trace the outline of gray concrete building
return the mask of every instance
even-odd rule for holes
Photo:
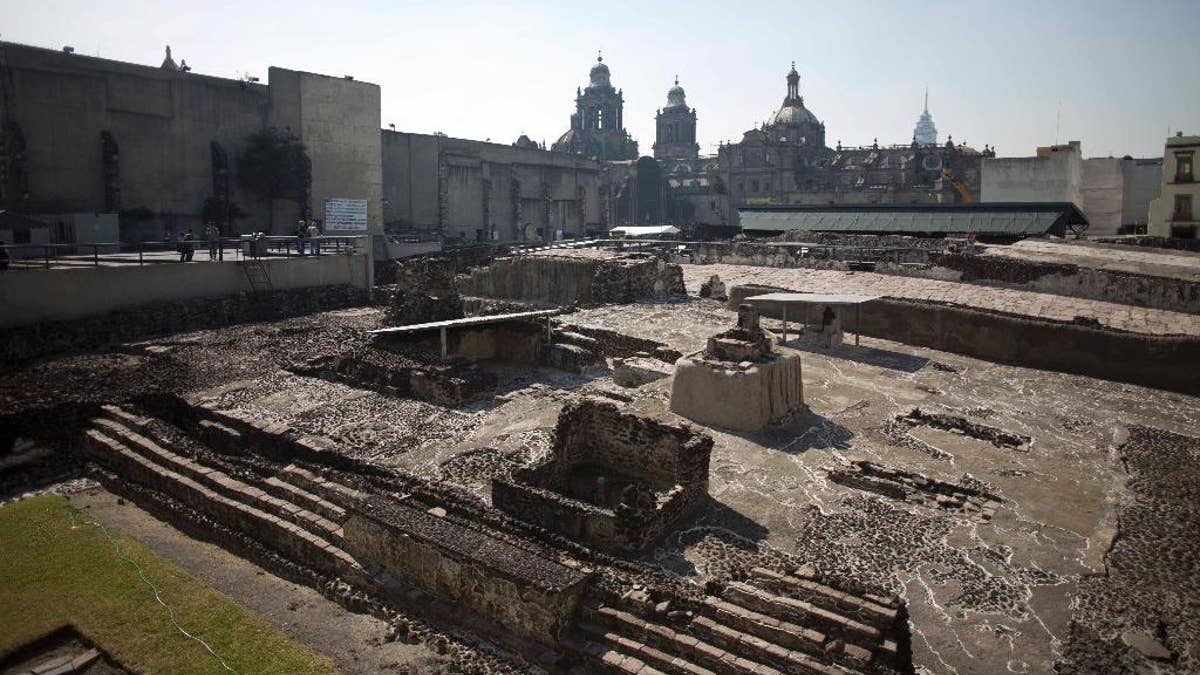
[[[563,152],[550,152],[535,147],[507,145],[447,137],[385,130],[382,134],[383,179],[383,216],[390,233],[439,233],[450,239],[469,241],[534,241],[601,234],[614,222],[613,205],[614,187],[624,180],[628,167]]]
[[[1158,159],[1111,158],[1083,158],[1080,141],[1072,141],[1068,144],[1038,147],[1034,157],[985,158],[982,163],[981,200],[987,202],[1072,202],[1082,210],[1090,223],[1088,234],[1093,236],[1145,231],[1149,202],[1158,194],[1163,162]]]
[[[201,75],[177,66],[169,54],[159,68],[10,43],[0,43],[0,207],[36,216],[78,213],[113,213],[121,215],[121,237],[127,240],[157,239],[189,228],[202,233],[201,211],[223,182],[229,186],[228,200],[245,216],[230,221],[228,233],[264,230],[289,233],[302,212],[325,221],[324,204],[330,198],[366,200],[368,230],[382,233],[379,86],[368,83],[271,67],[267,83]],[[235,162],[249,135],[272,126],[290,129],[306,146],[313,166],[307,204],[269,199],[241,188]]]

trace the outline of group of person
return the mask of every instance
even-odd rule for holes
[[[317,220],[309,220],[299,219],[296,230],[298,255],[320,255],[322,233]],[[215,222],[208,222],[205,227],[204,238],[208,245],[209,260],[223,260],[224,249],[221,242],[221,230]],[[180,255],[180,262],[192,262],[196,246],[196,240],[191,227],[179,235],[176,249]],[[260,232],[255,234],[255,240],[251,245],[252,253],[257,254],[265,235]],[[166,235],[164,241],[170,241],[170,235]]]
[[[221,243],[221,232],[217,224],[213,222],[208,222],[205,227],[204,236],[208,246],[209,260],[223,260],[223,247]],[[193,260],[196,244],[195,236],[191,228],[187,228],[179,237],[177,249],[180,255],[180,262],[188,262]]]
[[[306,241],[308,242],[309,255],[320,255],[320,238],[322,234],[318,225],[318,221],[314,219],[306,222],[304,219],[300,219],[297,224],[296,233],[298,241],[298,252],[301,256],[305,255]]]

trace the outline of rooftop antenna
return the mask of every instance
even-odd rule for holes
[[[1061,113],[1061,100],[1059,100],[1056,115],[1056,120],[1055,139],[1054,144],[1057,145],[1059,144],[1060,129]]]

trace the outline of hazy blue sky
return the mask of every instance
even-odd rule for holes
[[[74,46],[78,52],[157,66],[166,43],[198,73],[233,77],[245,72],[264,78],[269,65],[354,77],[382,85],[382,122],[402,129],[511,143],[522,132],[549,143],[568,128],[576,86],[584,86],[597,49],[603,49],[615,85],[625,91],[625,124],[648,155],[654,139],[654,118],[676,73],[698,113],[700,146],[704,153],[765,120],[782,101],[789,62],[796,60],[806,104],[826,125],[829,144],[908,143],[928,84],[931,109],[943,143],[947,133],[978,148],[991,143],[1001,155],[1030,155],[1037,144],[1079,139],[1087,156],[1160,156],[1167,128],[1200,134],[1200,1],[1081,1],[831,2],[619,2],[313,2],[267,3],[191,0],[187,2],[0,0],[0,39],[49,47]]]

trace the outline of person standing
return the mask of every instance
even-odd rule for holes
[[[193,258],[195,245],[193,231],[189,228],[181,237],[181,262],[190,262]]]
[[[303,219],[299,219],[296,230],[298,253],[301,256],[305,255],[305,239],[307,232],[306,221]]]
[[[220,240],[220,231],[218,227],[215,223],[211,221],[207,223],[205,230],[205,238],[208,243],[210,261],[221,257],[223,260],[223,251]]]
[[[320,251],[320,239],[321,233],[319,228],[316,223],[316,220],[311,220],[308,225],[306,233],[310,244],[310,255],[319,255]]]

